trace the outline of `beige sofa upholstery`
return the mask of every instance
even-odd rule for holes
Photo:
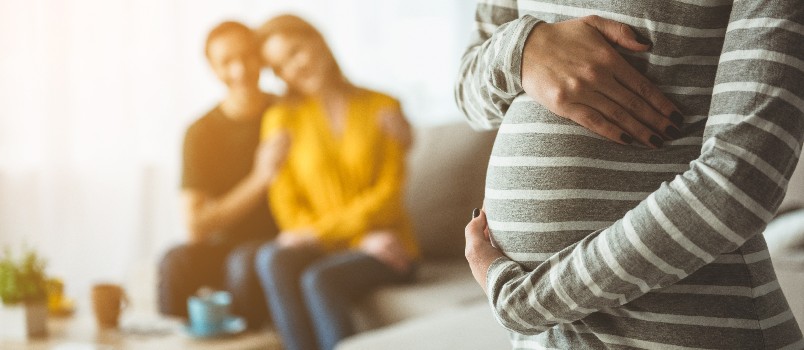
[[[416,283],[402,286],[382,289],[376,292],[365,301],[356,315],[360,328],[370,329],[388,325],[436,312],[454,309],[477,303],[485,303],[484,294],[473,278],[465,261],[455,259],[449,260],[423,261],[419,269]]]
[[[408,166],[408,180],[406,190],[406,203],[414,225],[424,256],[427,260],[463,258],[463,230],[471,216],[472,209],[481,205],[484,197],[485,177],[488,161],[495,136],[494,132],[477,132],[471,129],[462,122],[452,124],[427,128],[416,129],[414,145],[409,153]]]
[[[496,323],[481,289],[475,282],[463,257],[463,229],[470,217],[471,209],[482,204],[486,167],[495,133],[477,133],[460,123],[416,130],[416,142],[409,159],[409,179],[407,201],[424,254],[417,284],[383,289],[374,294],[361,306],[356,315],[363,329],[368,331],[346,339],[338,346],[338,350],[468,349],[510,349],[506,332]],[[804,300],[799,295],[804,286],[804,209],[781,217],[772,223],[765,233],[780,283],[798,320],[804,323]],[[799,164],[780,211],[804,206],[804,159]]]
[[[804,297],[802,292],[804,288],[804,156],[799,162],[787,189],[787,194],[780,206],[779,212],[783,213],[770,223],[764,233],[778,280],[792,310],[799,324],[800,329],[804,332]]]
[[[345,340],[338,345],[338,350],[450,350],[454,349],[467,350],[500,350],[510,348],[507,331],[498,325],[487,302],[471,304],[459,309],[446,312],[439,312],[403,321],[390,327],[382,328],[374,331],[358,334]]]
[[[408,165],[408,181],[406,189],[406,202],[424,256],[418,267],[418,278],[415,284],[382,289],[370,296],[355,314],[360,329],[372,329],[440,311],[462,307],[473,303],[484,302],[484,294],[475,282],[463,257],[463,229],[471,216],[472,208],[482,206],[486,167],[495,133],[477,133],[463,123],[454,123],[449,125],[415,129],[415,143],[409,154]]]

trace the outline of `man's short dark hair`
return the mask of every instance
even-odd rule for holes
[[[244,34],[248,39],[248,40],[253,42],[255,48],[257,48],[259,44],[256,35],[252,29],[242,23],[235,21],[225,21],[214,27],[208,34],[205,45],[205,55],[209,58],[209,49],[212,42],[218,37],[231,32],[238,32]]]

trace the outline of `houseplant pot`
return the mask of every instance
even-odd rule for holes
[[[7,340],[22,340],[47,336],[47,330],[46,326],[48,309],[46,303],[42,302],[33,302],[29,303],[20,303],[12,305],[0,305],[0,322],[3,326],[0,329],[0,339]]]
[[[19,340],[47,336],[46,322],[47,318],[46,289],[45,262],[32,250],[28,251],[18,260],[13,257],[8,248],[0,258],[0,326],[0,339],[9,340]]]

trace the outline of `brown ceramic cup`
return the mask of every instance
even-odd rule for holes
[[[93,309],[97,323],[100,328],[117,328],[120,314],[128,303],[124,291],[120,286],[112,284],[98,284],[93,286],[92,291],[92,301]]]

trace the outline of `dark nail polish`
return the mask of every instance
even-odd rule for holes
[[[675,111],[670,114],[669,118],[675,125],[680,127],[681,126],[683,125],[684,120],[680,113],[676,111]]]
[[[653,145],[658,148],[662,147],[663,143],[662,139],[655,135],[653,135],[649,138],[649,142]]]
[[[621,135],[621,139],[624,143],[628,144],[632,144],[634,140],[631,136],[625,133],[622,133]]]
[[[473,219],[478,217],[480,214],[480,209],[476,208],[473,209],[472,217]]]
[[[668,126],[665,130],[665,134],[670,137],[670,139],[674,140],[680,138],[681,134],[679,129],[673,126]]]
[[[636,41],[640,43],[640,44],[652,46],[652,42],[649,39],[637,34],[636,37]]]

